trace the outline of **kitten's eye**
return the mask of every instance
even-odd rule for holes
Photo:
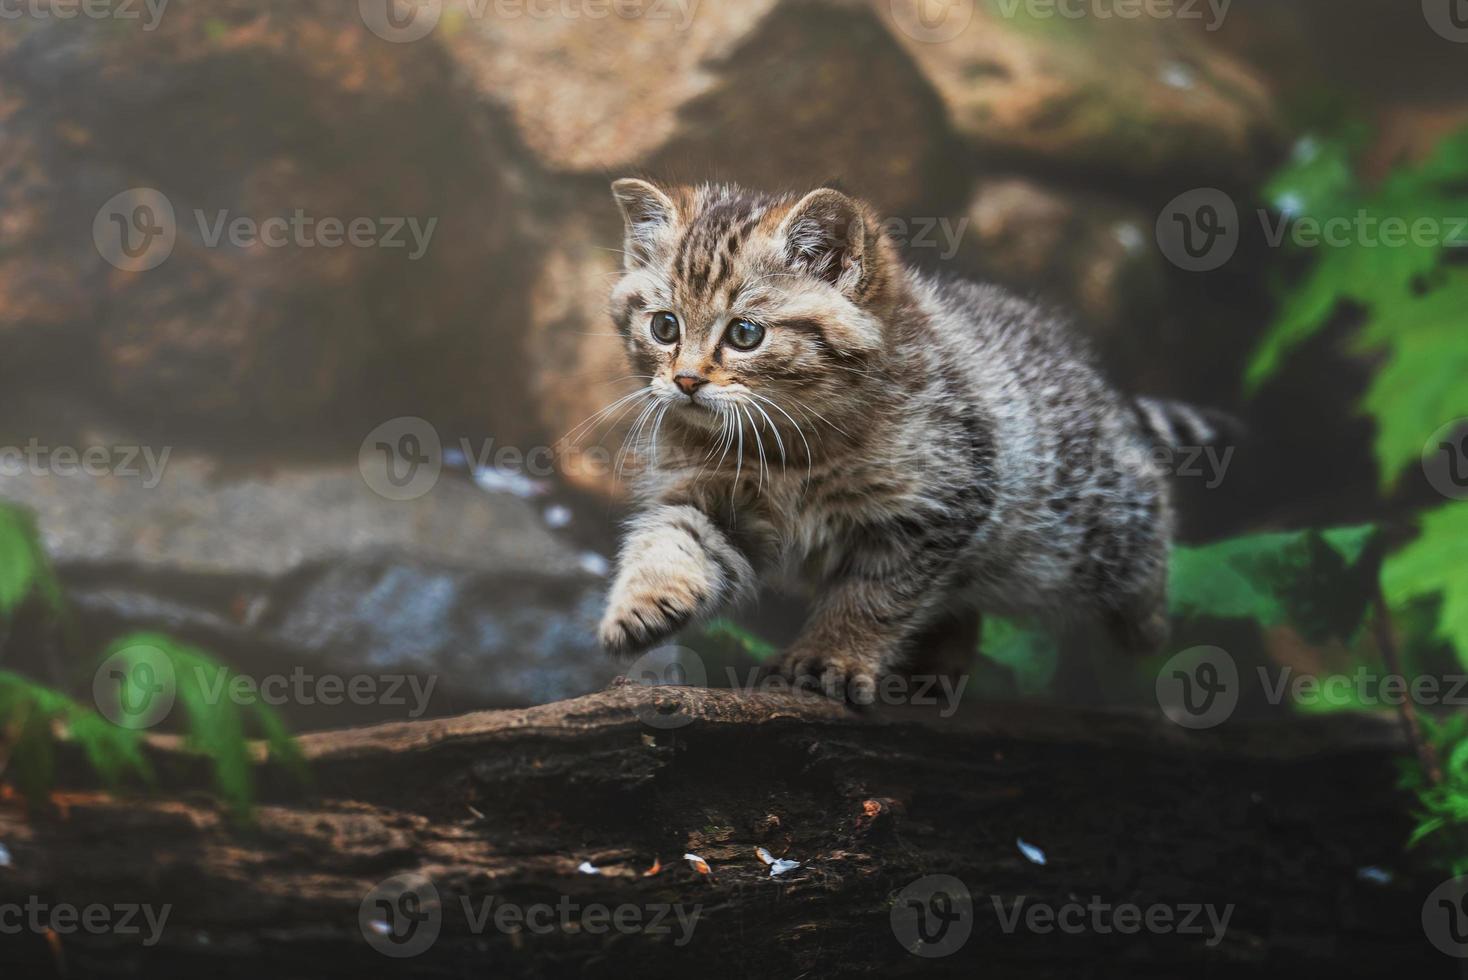
[[[673,314],[665,312],[653,313],[650,325],[650,331],[655,340],[663,344],[670,345],[678,341],[680,332],[678,319]]]
[[[743,318],[733,320],[729,325],[726,334],[726,338],[729,344],[738,350],[752,350],[762,342],[765,336],[765,327]]]

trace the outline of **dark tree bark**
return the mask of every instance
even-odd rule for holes
[[[1418,915],[1437,877],[1402,864],[1409,805],[1394,788],[1401,738],[1390,720],[1339,717],[1229,726],[1190,734],[1161,720],[1039,707],[986,707],[983,722],[945,731],[916,721],[860,719],[821,699],[697,689],[624,686],[561,704],[303,736],[314,788],[304,795],[264,760],[255,828],[240,831],[207,792],[208,773],[160,738],[152,746],[169,778],[159,794],[124,799],[86,790],[61,795],[65,812],[0,808],[0,837],[13,859],[0,873],[0,902],[172,906],[158,944],[122,934],[0,935],[8,977],[470,977],[599,975],[771,977],[928,974],[973,977],[1453,976],[1452,964],[1426,944]],[[890,921],[898,894],[913,880],[936,873],[958,877],[972,894],[970,938],[948,957],[927,960],[902,949]],[[441,933],[429,949],[411,958],[389,959],[367,940],[358,913],[379,881],[418,871],[434,884]],[[1179,922],[1190,906],[1234,907],[1220,941],[1204,916],[1195,935],[1099,930],[1089,909],[1078,933],[1003,925],[1021,896],[1026,908],[1093,903],[1171,906]],[[563,926],[559,908],[634,905],[646,925],[662,906],[699,907],[690,938],[672,913],[660,934]],[[552,908],[549,932],[501,932],[492,913],[506,904]],[[755,847],[802,865],[773,879]],[[478,915],[492,896],[491,919],[477,932],[465,908]],[[1018,840],[1044,850],[1043,866],[1022,853]],[[713,874],[698,874],[683,853],[704,857]]]

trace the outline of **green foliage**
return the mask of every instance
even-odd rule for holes
[[[10,616],[20,604],[33,594],[38,594],[50,610],[60,610],[61,593],[55,576],[41,546],[33,521],[28,512],[0,503],[0,616]]]
[[[1460,322],[1468,304],[1468,274],[1445,265],[1444,259],[1453,248],[1468,247],[1468,227],[1459,227],[1455,216],[1468,215],[1468,133],[1467,129],[1443,141],[1431,158],[1417,166],[1397,170],[1375,187],[1366,187],[1355,174],[1351,157],[1361,141],[1359,132],[1327,141],[1303,140],[1294,160],[1265,189],[1277,209],[1295,220],[1346,221],[1353,229],[1340,242],[1313,247],[1314,261],[1304,277],[1284,292],[1281,312],[1249,366],[1245,383],[1253,390],[1277,372],[1290,351],[1320,331],[1344,303],[1360,309],[1365,318],[1354,343],[1358,351],[1383,360],[1361,406],[1377,423],[1375,449],[1384,488],[1393,488],[1403,471],[1418,460],[1425,437],[1447,421],[1468,415],[1468,337]],[[1386,220],[1413,233],[1384,238]],[[1419,223],[1432,230],[1433,239],[1411,231]]]
[[[258,701],[243,707],[227,695],[234,673],[205,653],[162,634],[140,633],[121,638],[108,647],[107,658],[117,657],[125,671],[132,672],[145,665],[152,669],[161,655],[172,668],[163,683],[171,688],[176,704],[184,707],[187,746],[212,761],[216,789],[232,805],[238,817],[248,820],[254,789],[247,728],[251,724],[264,740],[272,758],[304,780],[305,766],[299,750],[275,710]]]
[[[984,617],[980,648],[984,656],[1008,668],[1013,678],[1017,694],[1025,698],[1045,693],[1051,685],[1059,663],[1059,644],[1049,632],[1012,620],[994,617]]]
[[[1266,533],[1238,537],[1200,547],[1175,547],[1172,557],[1170,587],[1172,614],[1180,618],[1238,618],[1254,620],[1265,626],[1291,624],[1309,639],[1318,641],[1330,637],[1349,637],[1357,630],[1371,590],[1370,568],[1362,569],[1361,560],[1375,530],[1367,525],[1332,529]]]
[[[775,646],[746,629],[727,619],[717,618],[704,625],[702,632],[705,639],[711,641],[717,646],[725,646],[737,653],[746,655],[760,662],[767,661],[778,652]]]
[[[65,696],[10,672],[0,672],[0,718],[9,752],[9,762],[4,771],[31,801],[44,797],[54,783],[55,741],[59,738],[70,740],[81,746],[94,770],[110,788],[119,788],[129,776],[151,784],[154,775],[143,753],[140,733],[115,726]]]
[[[1411,601],[1440,596],[1440,608],[1435,635],[1452,645],[1461,664],[1468,667],[1468,505],[1456,502],[1426,513],[1421,516],[1421,532],[1415,541],[1385,560],[1381,574],[1382,590],[1393,607],[1405,606]]]
[[[184,708],[186,743],[211,761],[217,789],[241,819],[248,820],[254,790],[247,727],[253,725],[274,758],[304,781],[306,771],[300,752],[277,713],[260,702],[243,709],[227,696],[233,674],[211,656],[162,634],[140,633],[113,642],[106,655],[119,657],[120,668],[131,675],[146,658],[149,671],[165,663],[168,693]],[[6,773],[31,799],[40,798],[53,786],[56,739],[67,739],[81,746],[93,768],[110,788],[119,786],[131,775],[151,784],[153,775],[142,752],[142,734],[82,707],[67,696],[12,673],[0,673],[0,721],[9,751]],[[62,592],[28,513],[0,504],[0,616],[9,616],[29,597],[36,594],[54,614],[65,614]],[[115,710],[107,717],[122,718],[128,715]],[[121,703],[98,708],[122,709]]]
[[[1468,872],[1468,715],[1457,713],[1439,720],[1426,715],[1421,720],[1426,741],[1434,746],[1442,777],[1440,782],[1435,781],[1416,757],[1402,763],[1401,787],[1415,795],[1420,808],[1415,815],[1417,823],[1408,840],[1408,848],[1423,846],[1432,861],[1454,876]]]

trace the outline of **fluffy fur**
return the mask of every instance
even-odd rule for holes
[[[933,279],[904,266],[870,207],[829,188],[796,199],[721,186],[667,189],[629,178],[612,185],[626,222],[625,268],[610,305],[635,373],[647,383],[619,406],[639,411],[630,442],[645,465],[637,479],[640,510],[630,523],[600,629],[601,643],[614,654],[630,654],[655,645],[689,623],[755,592],[758,574],[776,573],[801,579],[815,590],[810,620],[782,660],[781,671],[839,694],[895,668],[955,609],[1072,617],[1078,610],[1104,622],[1127,647],[1150,652],[1166,641],[1165,584],[1172,519],[1166,475],[1154,461],[1153,445],[1207,440],[1207,422],[1183,405],[1124,399],[1107,384],[1059,319],[995,287]],[[746,352],[729,343],[728,326],[738,317],[764,327],[763,343]],[[650,326],[659,312],[677,316],[679,331],[674,343],[659,342]]]

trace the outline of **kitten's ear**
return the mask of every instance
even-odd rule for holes
[[[611,186],[613,195],[625,221],[625,265],[629,268],[648,262],[663,242],[677,220],[677,208],[673,200],[655,185],[641,179],[625,178],[614,181]]]
[[[788,261],[794,266],[850,295],[857,294],[866,275],[870,246],[863,209],[856,201],[836,189],[823,188],[810,192],[796,204],[785,218],[780,229]]]

